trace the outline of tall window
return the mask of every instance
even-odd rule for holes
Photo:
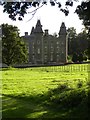
[[[51,53],[53,53],[54,49],[52,45],[51,48]]]
[[[57,53],[59,53],[59,46],[57,46]]]
[[[38,48],[37,51],[38,54],[40,54],[40,48]]]
[[[32,52],[34,55],[34,44],[32,47]]]
[[[51,53],[51,57],[50,60],[53,61],[53,55]]]
[[[33,61],[35,58],[34,54],[32,57]]]
[[[47,62],[47,55],[44,56],[44,61]]]
[[[47,53],[47,46],[44,47],[44,52]]]
[[[59,62],[59,55],[57,55],[57,62]]]

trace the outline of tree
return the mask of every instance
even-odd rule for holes
[[[36,12],[39,8],[40,8],[45,5],[47,5],[47,0],[35,0],[37,1],[32,0],[32,2],[28,2],[28,0],[25,1],[27,2],[5,2],[5,0],[3,0],[1,3],[1,4],[4,8],[4,10],[3,11],[9,14],[9,16],[12,20],[16,20],[16,16],[18,16],[18,19],[21,20],[22,20],[26,13],[27,15],[28,11],[27,10],[32,7],[36,8],[30,13],[34,16]],[[50,0],[51,7],[52,6],[53,6],[57,5],[61,12],[62,11],[64,14],[65,12],[66,17],[69,13],[68,6],[73,6],[73,1],[79,1],[77,0],[66,0],[65,4],[65,8],[62,7],[61,2],[60,2],[57,0]]]
[[[81,62],[83,62],[83,54],[81,53],[79,53],[78,57],[78,61]]]
[[[77,35],[76,30],[74,27],[71,27],[67,29],[68,39],[68,53],[69,55],[73,55],[74,53],[75,52],[76,52],[77,47],[77,43],[76,39]]]
[[[69,55],[73,55],[75,51],[76,52],[79,54],[81,53],[85,54],[85,52],[88,48],[88,37],[87,30],[85,29],[81,32],[78,34],[76,33],[76,29],[73,27],[67,29],[68,39],[68,53]]]
[[[84,55],[84,53],[88,48],[88,35],[86,30],[85,28],[82,32],[77,35],[77,41],[78,45],[77,48],[78,46],[78,51],[79,53],[83,53]]]
[[[90,33],[90,0],[87,0],[83,2],[82,1],[81,5],[77,6],[77,8],[75,12],[76,12],[81,20],[83,20],[83,23],[85,26],[89,31]]]
[[[78,54],[75,52],[72,57],[72,61],[76,63],[78,60]]]
[[[88,31],[88,49],[87,52],[89,60],[90,58],[90,0],[87,0],[83,2],[82,1],[81,5],[78,6],[75,12],[76,12],[81,20],[83,20],[83,24],[84,24]]]
[[[6,24],[2,24],[2,62],[8,65],[8,66],[11,65],[18,63],[22,63],[27,61],[27,50],[25,44],[21,38],[19,36],[19,31],[17,27],[10,25]]]

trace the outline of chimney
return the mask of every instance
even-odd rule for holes
[[[25,36],[28,36],[28,32],[25,32]]]
[[[48,35],[48,29],[45,30],[45,35]]]

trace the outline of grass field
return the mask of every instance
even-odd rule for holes
[[[89,65],[87,64],[77,64],[73,65],[68,65],[63,67],[61,66],[45,67],[25,68],[3,68],[2,71],[2,76],[3,80],[2,85],[3,83],[2,96],[2,114],[3,118],[67,118],[71,119],[74,118],[78,119],[85,118],[85,120],[88,116],[88,96],[90,84],[88,76],[89,72]]]

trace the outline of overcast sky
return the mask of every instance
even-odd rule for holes
[[[67,28],[70,27],[74,27],[76,30],[78,34],[84,26],[82,25],[82,21],[80,20],[79,19],[77,15],[77,14],[74,13],[75,9],[78,4],[80,4],[80,2],[74,2],[74,7],[72,7],[68,10],[70,10],[70,14],[67,16],[64,15],[64,13],[60,12],[59,8],[57,6],[51,7],[51,6],[48,2],[48,5],[46,5],[39,9],[38,10],[32,19],[31,20],[32,14],[28,14],[24,16],[26,17],[22,20],[24,21],[12,21],[8,16],[8,14],[4,13],[3,13],[2,9],[3,9],[1,5],[0,8],[0,24],[5,23],[11,24],[17,26],[20,30],[20,35],[24,35],[24,32],[28,32],[30,34],[32,26],[36,27],[35,26],[38,19],[42,20],[41,21],[42,26],[43,25],[42,29],[45,30],[45,29],[49,29],[49,33],[52,34],[56,32],[58,34],[62,22],[65,22],[65,24]],[[29,12],[33,10],[33,8],[30,8]],[[64,1],[66,0],[63,0],[63,3],[62,4],[66,3]]]

